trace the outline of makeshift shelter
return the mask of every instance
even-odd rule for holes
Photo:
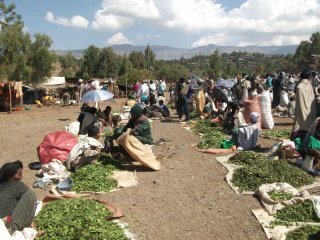
[[[24,85],[22,86],[23,96],[23,104],[34,104],[36,100],[42,100],[42,98],[44,95],[46,91],[46,89],[42,88],[34,88],[30,86],[26,85]]]
[[[7,82],[0,82],[0,111],[11,111],[13,107],[15,107],[19,105],[22,105],[23,101],[22,82],[9,81]]]

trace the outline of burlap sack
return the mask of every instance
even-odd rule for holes
[[[153,153],[150,147],[143,145],[138,139],[131,135],[130,134],[131,129],[130,131],[129,129],[128,131],[122,134],[117,140],[118,145],[122,146],[126,151],[132,159],[139,162],[144,166],[152,169],[157,171],[161,169],[161,167],[160,162],[156,160],[156,156]]]

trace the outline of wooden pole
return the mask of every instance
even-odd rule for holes
[[[128,96],[128,86],[127,71],[127,59],[125,54],[125,71],[126,85],[126,99]]]
[[[11,85],[9,82],[9,111],[10,115],[12,111],[12,98],[11,89]]]

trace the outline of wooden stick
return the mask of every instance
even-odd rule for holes
[[[9,112],[11,115],[12,109],[12,98],[11,89],[11,85],[9,82],[9,110],[10,108]]]
[[[117,127],[120,120],[120,118],[123,107],[125,103],[125,101],[123,101],[121,105],[120,111],[119,114],[119,119],[118,117],[117,122],[115,126],[116,127]]]

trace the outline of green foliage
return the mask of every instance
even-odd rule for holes
[[[96,77],[103,78],[117,78],[119,70],[119,62],[118,57],[113,51],[110,47],[108,48],[104,48],[100,50],[99,54],[99,58],[96,69],[97,67]]]
[[[212,78],[218,79],[222,77],[222,62],[221,57],[217,49],[214,53],[209,56],[209,67],[210,65],[209,71],[209,75],[213,77]]]
[[[81,68],[81,71],[84,79],[87,80],[91,77],[96,77],[97,75],[97,67],[99,60],[99,48],[95,47],[94,45],[90,45],[83,53],[83,60]]]
[[[147,67],[147,62],[143,53],[141,52],[136,51],[132,51],[129,55],[128,57],[132,64],[134,68],[135,68],[139,70],[148,68]]]
[[[44,81],[46,76],[47,77],[51,77],[52,65],[55,59],[55,55],[48,49],[51,47],[52,41],[50,37],[44,34],[37,33],[35,36],[35,40],[31,45],[31,51],[30,64],[33,70],[31,77],[31,81],[34,83],[39,83]]]
[[[259,164],[260,161],[266,161],[267,159],[267,157],[265,156],[252,151],[241,151],[243,152],[239,152],[233,156],[229,159],[229,162],[233,164],[245,166],[250,166],[254,165]]]
[[[116,224],[107,220],[112,214],[104,205],[93,200],[73,199],[63,199],[61,200],[57,200],[50,202],[46,205],[44,207],[37,216],[35,220],[38,230],[43,231],[45,234],[37,239],[44,240],[62,239],[67,240],[90,239],[95,240],[101,239],[112,240],[123,240],[127,239],[124,234],[123,229]]]
[[[224,140],[226,140],[227,136],[222,130],[221,128],[217,128],[212,130],[211,130],[205,134],[202,138],[202,141],[196,146],[200,149],[207,149],[212,148],[217,149],[221,148],[221,145]]]
[[[227,136],[224,132],[223,134],[222,128],[220,127],[216,124],[206,120],[197,120],[196,123],[191,129],[194,133],[199,134],[204,134],[202,137],[201,141],[197,146],[198,148],[203,149],[216,148],[220,148],[220,146],[223,140],[226,140]]]
[[[155,74],[158,79],[164,79],[168,82],[172,82],[177,81],[180,77],[184,77],[186,78],[189,74],[189,72],[187,68],[179,64],[161,64],[163,65],[158,68],[160,69],[157,69]]]
[[[289,193],[282,191],[272,190],[272,191],[268,193],[271,199],[275,201],[285,201],[289,200],[293,198],[293,195]]]
[[[264,133],[260,135],[264,137],[274,138],[289,139],[291,134],[291,130],[289,129],[271,129],[273,130],[268,130],[264,132]]]
[[[234,172],[233,176],[232,181],[235,185],[239,187],[240,191],[255,191],[263,184],[279,182],[286,182],[291,185],[295,187],[300,187],[306,185],[312,184],[315,180],[314,178],[299,168],[291,165],[285,161],[279,160],[268,160],[260,156],[256,156],[258,157],[251,159],[254,161],[238,160],[230,160],[234,163],[239,162],[239,164],[244,165],[244,167],[238,169]],[[255,160],[258,158],[260,160]]]
[[[64,76],[68,78],[73,77],[75,77],[78,70],[78,62],[76,58],[70,53],[66,54],[68,55],[63,56],[59,56],[59,61],[63,69],[61,73]]]
[[[293,205],[290,205],[278,211],[277,212],[275,216],[275,221],[271,223],[273,224],[271,225],[279,225],[287,223],[300,222],[320,222],[314,210],[313,204],[310,202],[306,202],[302,203]]]
[[[149,71],[153,71],[154,70],[155,56],[154,52],[152,50],[149,45],[150,44],[148,44],[144,52],[144,54],[147,64],[147,68]]]
[[[72,190],[77,192],[82,191],[107,192],[117,187],[117,181],[109,177],[113,171],[117,170],[117,169],[121,168],[121,164],[114,158],[107,154],[100,154],[99,161],[95,164],[90,164],[83,167],[71,174],[70,178],[73,180],[74,185]]]
[[[0,19],[4,19],[0,23],[1,30],[0,33],[0,78],[8,80],[24,81],[37,83],[45,80],[44,76],[50,76],[53,60],[54,62],[54,56],[49,49],[52,42],[48,36],[44,34],[35,34],[35,40],[32,42],[29,34],[23,31],[23,23],[20,16],[15,11],[15,5],[11,4],[7,6],[4,1],[0,1]]]
[[[320,239],[320,228],[319,226],[315,226],[305,225],[307,226],[300,227],[288,233],[286,237],[286,240],[316,240]]]

